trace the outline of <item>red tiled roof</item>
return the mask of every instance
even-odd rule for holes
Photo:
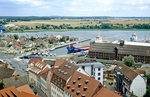
[[[118,94],[108,89],[103,87],[103,88],[99,90],[99,92],[93,97],[123,97]]]
[[[35,66],[30,67],[29,72],[31,72],[39,77],[41,76],[39,75],[41,75],[48,71],[49,69],[49,67],[47,63],[40,61],[37,62],[33,65]]]
[[[44,70],[40,72],[41,75],[48,71],[49,69],[50,68],[45,68]]]
[[[0,90],[0,95],[2,95],[4,97],[14,97],[20,95],[19,94],[19,93],[15,87],[13,86],[11,86],[11,87],[3,89],[4,90]],[[16,96],[14,96],[14,95],[15,95]]]
[[[54,66],[59,66],[65,62],[65,59],[56,59]]]
[[[32,94],[24,92],[21,92],[19,95],[19,97],[41,97],[33,94]]]
[[[83,96],[81,95],[85,95],[85,97],[93,97],[93,95],[97,93],[99,91],[102,86],[98,80],[95,80],[95,79],[81,73],[77,71],[72,75],[72,76],[68,83],[67,84],[64,88],[64,90],[73,96],[76,97],[77,95],[77,92],[79,92],[79,95],[77,96],[81,97]],[[74,91],[71,90],[75,89],[74,90]]]
[[[21,41],[20,44],[25,45],[26,44],[25,41]]]
[[[34,64],[38,62],[38,61],[42,61],[42,58],[30,58],[29,63],[28,61],[29,64],[33,63]]]
[[[14,46],[18,49],[22,48],[18,45]]]
[[[144,74],[145,76],[146,72],[145,70],[144,70],[133,70],[138,74]]]
[[[65,81],[69,78],[71,77],[69,76],[73,76],[72,75],[79,67],[76,65],[72,63],[68,62],[68,60],[65,60],[65,62],[59,66],[60,67],[56,69],[54,73],[56,75],[62,79],[66,80]]]
[[[29,86],[29,85],[26,84],[26,85],[21,86],[17,88],[16,89],[20,92],[24,92],[35,95],[34,93]]]

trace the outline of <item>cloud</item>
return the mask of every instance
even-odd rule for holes
[[[31,4],[35,6],[39,6],[45,3],[43,2],[45,1],[39,0],[8,0],[12,2],[16,2],[18,4]]]
[[[134,16],[132,15],[138,16],[142,15],[143,16],[150,16],[149,8],[150,6],[150,0],[110,0],[0,0],[0,3],[4,2],[8,2],[4,4],[6,5],[0,6],[1,10],[8,10],[8,11],[4,12],[8,15],[12,15],[12,13],[9,14],[9,9],[10,10],[13,10],[14,14],[17,15],[32,15],[45,16],[43,15],[50,16],[54,15],[65,16],[82,16],[80,15],[87,16],[98,16],[102,15],[115,16],[120,16],[124,15],[129,16]],[[9,6],[15,6],[10,8]],[[0,15],[2,15],[1,12]],[[15,11],[16,9],[16,13]]]

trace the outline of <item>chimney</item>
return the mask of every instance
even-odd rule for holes
[[[120,46],[124,46],[124,40],[120,40]]]

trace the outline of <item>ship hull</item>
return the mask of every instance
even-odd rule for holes
[[[76,48],[72,46],[73,47],[67,47],[68,53],[74,53],[78,52],[85,51],[89,50],[90,46],[76,47],[78,48]]]

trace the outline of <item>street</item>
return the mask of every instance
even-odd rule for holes
[[[27,72],[25,70],[27,69],[28,63],[26,61],[19,59],[20,60],[15,59],[19,56],[17,55],[12,55],[0,54],[0,59],[4,60],[6,62],[12,66],[21,76],[27,75]]]

